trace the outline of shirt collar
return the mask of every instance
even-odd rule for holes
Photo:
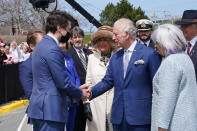
[[[84,54],[83,49],[84,48],[78,49],[73,46],[73,47],[76,51],[78,54],[81,49],[82,52],[82,54],[83,52]]]
[[[140,40],[140,43],[145,44],[143,45],[149,46],[150,42],[150,40],[149,40],[145,42],[144,42]]]
[[[150,42],[150,41],[149,39],[146,43],[145,41],[146,46],[149,46]]]
[[[195,36],[190,42],[192,46],[193,47],[197,41],[197,36]]]
[[[130,46],[127,50],[123,50],[126,52],[133,52],[135,47],[137,43],[136,39]]]
[[[57,39],[54,35],[48,33],[47,35],[51,37],[51,38],[55,40],[56,44],[59,45],[59,43]]]

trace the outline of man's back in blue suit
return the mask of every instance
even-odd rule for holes
[[[30,55],[30,57],[25,61],[19,64],[19,76],[20,82],[27,98],[30,99],[31,93],[32,93],[33,83],[32,68],[32,55]]]
[[[57,44],[50,36],[46,35],[43,39],[36,47],[33,54],[32,64],[33,78],[33,87],[32,94],[30,99],[30,103],[28,111],[28,114],[31,118],[48,120],[61,122],[65,122],[68,114],[67,97],[68,96],[70,96],[78,100],[81,98],[81,90],[72,83],[67,75],[66,76],[65,70],[64,59],[64,55],[60,48]]]
[[[156,53],[154,49],[145,46],[136,41],[134,36],[133,36],[127,32],[132,31],[131,29],[135,29],[133,23],[129,20],[124,18],[117,21],[119,22],[114,24],[114,30],[113,28],[114,35],[113,39],[120,44],[123,49],[120,50],[113,55],[111,59],[106,73],[102,81],[96,85],[91,89],[92,95],[92,99],[100,95],[113,87],[114,87],[114,96],[113,100],[112,109],[111,121],[113,125],[113,130],[116,131],[148,131],[150,130],[151,118],[152,93],[152,80],[160,64],[160,56]],[[123,50],[131,51],[131,55],[125,77],[124,74],[124,68],[123,70],[124,65],[123,60],[125,56],[125,52],[127,52]],[[128,29],[125,31],[120,29]],[[129,26],[131,28],[125,28]],[[143,127],[147,124],[148,126]]]
[[[33,83],[32,65],[32,54],[31,54],[29,58],[25,61],[23,61],[23,62],[19,64],[19,77],[21,85],[24,91],[27,98],[30,99],[31,93],[32,93]],[[29,44],[29,47],[32,51],[32,53],[34,49],[37,43],[41,41],[43,36],[43,32],[39,30],[31,30],[33,31],[29,31],[27,35],[27,41],[26,39],[28,46]]]

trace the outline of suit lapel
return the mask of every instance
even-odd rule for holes
[[[149,47],[154,48],[155,48],[154,45],[155,45],[153,41],[153,40],[150,39]]]
[[[140,56],[141,58],[141,54],[140,49],[144,46],[139,43],[137,43],[135,47],[131,57],[130,60],[127,70],[127,72],[125,78],[125,80],[130,72],[132,75],[132,69],[134,65],[134,62],[139,59]]]
[[[123,68],[124,67],[123,63],[124,49],[122,49],[117,53],[119,53],[118,57],[119,56],[117,59],[117,62],[119,63],[116,63],[118,68],[117,67],[117,69],[121,70],[118,72],[121,74],[119,74],[122,78],[123,80],[124,78],[124,69]],[[122,67],[122,68],[120,68],[118,67]]]
[[[74,61],[75,59],[75,63],[79,65],[78,66],[81,68],[79,69],[83,69],[85,72],[85,70],[81,62],[81,60],[78,55],[75,49],[73,48],[75,47],[71,47],[71,51],[73,55],[72,54]]]

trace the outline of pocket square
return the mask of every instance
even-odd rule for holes
[[[145,63],[144,60],[141,59],[134,62],[135,65],[144,64]]]

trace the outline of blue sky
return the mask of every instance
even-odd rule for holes
[[[169,14],[173,16],[182,16],[183,11],[187,9],[197,9],[197,0],[128,0],[130,3],[134,5],[134,7],[139,7],[139,6],[144,10],[147,15],[154,12],[159,15],[161,13],[164,11]],[[115,4],[120,1],[118,0],[75,0],[83,7],[92,15],[99,19],[99,14],[105,7],[109,2],[113,2],[111,3]]]
[[[184,10],[192,9],[196,9],[197,11],[197,0],[128,0],[128,2],[132,4],[136,8],[140,6],[142,9],[143,10],[145,11],[146,15],[151,16],[157,16],[160,18],[164,18],[165,15],[167,15],[170,17],[181,17]],[[86,10],[93,16],[98,20],[99,20],[99,15],[109,2],[114,3],[112,4],[116,4],[121,0],[74,0],[77,2]],[[61,4],[62,7],[64,5],[64,9],[70,6],[66,3],[64,4]],[[60,1],[64,1],[65,3],[65,0],[57,0]]]

